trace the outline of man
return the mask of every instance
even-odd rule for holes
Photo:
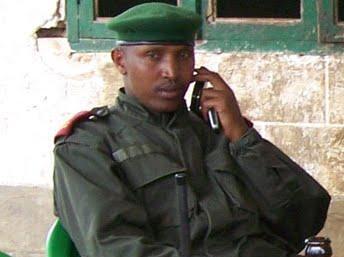
[[[191,256],[238,257],[274,257],[295,256],[303,247],[304,239],[319,232],[324,223],[330,198],[326,191],[303,170],[273,145],[262,138],[256,130],[248,126],[242,116],[233,92],[220,75],[205,68],[194,69],[194,36],[201,23],[199,16],[182,8],[160,3],[151,3],[137,6],[118,16],[109,23],[108,27],[116,32],[119,45],[111,54],[114,63],[123,76],[124,88],[120,90],[116,105],[110,108],[99,108],[77,116],[56,136],[54,181],[55,211],[73,240],[81,256],[95,257],[122,256],[126,257],[179,256],[177,198],[174,174],[184,171],[187,175],[188,204],[191,234]],[[183,96],[192,81],[207,81],[214,87],[203,89],[201,101],[202,119],[187,110]],[[207,111],[211,107],[217,112],[223,131],[216,135],[207,124]]]

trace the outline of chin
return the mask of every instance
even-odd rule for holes
[[[163,112],[174,112],[179,109],[180,105],[181,104],[177,104],[173,105],[163,105],[157,106],[154,108],[152,108],[153,111],[162,113]]]
[[[157,108],[153,111],[160,113],[169,113],[174,112],[179,108],[177,107],[175,108]]]

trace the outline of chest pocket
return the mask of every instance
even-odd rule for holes
[[[119,163],[124,176],[139,199],[143,202],[152,225],[154,229],[161,230],[173,226],[178,226],[178,219],[177,206],[178,206],[176,190],[176,186],[174,174],[188,171],[179,162],[175,160],[161,149],[157,147],[146,144],[141,145],[134,145],[120,149],[113,153],[114,159]],[[196,198],[192,189],[188,184],[188,193],[189,215],[191,215],[196,203]]]

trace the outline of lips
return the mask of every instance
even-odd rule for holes
[[[170,85],[166,85],[157,87],[156,93],[161,97],[163,98],[170,99],[179,98],[184,92],[183,87],[173,84],[168,84]]]

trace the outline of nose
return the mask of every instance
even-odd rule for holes
[[[163,63],[161,68],[162,70],[162,76],[165,78],[171,79],[175,79],[178,76],[179,64],[175,57],[171,56],[169,57],[167,57]]]

